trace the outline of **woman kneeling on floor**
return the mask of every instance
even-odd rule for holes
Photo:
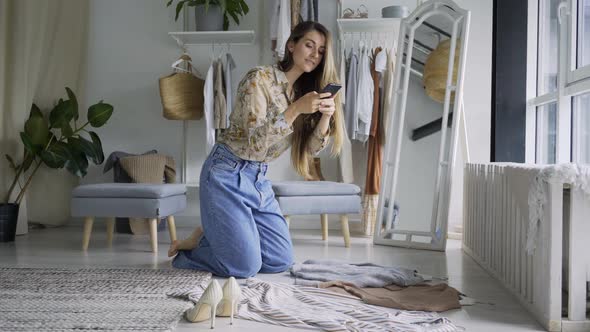
[[[223,130],[203,166],[200,176],[200,206],[202,227],[197,228],[188,239],[172,243],[168,256],[176,256],[171,264],[177,268],[205,270],[219,276],[250,277],[259,273],[276,273],[286,271],[293,263],[292,245],[287,224],[280,210],[269,180],[265,177],[269,162],[277,158],[290,147],[292,163],[300,175],[308,177],[308,160],[323,149],[327,144],[329,136],[333,136],[332,154],[337,155],[341,148],[343,137],[342,109],[339,96],[316,92],[329,83],[339,83],[334,63],[330,33],[324,26],[316,22],[302,22],[295,27],[285,46],[285,57],[275,65],[256,67],[248,72],[239,84],[236,104],[231,114],[229,127]]]

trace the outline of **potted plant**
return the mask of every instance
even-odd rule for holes
[[[14,178],[0,205],[0,241],[14,241],[19,205],[37,170],[43,165],[55,169],[65,168],[71,173],[79,177],[85,177],[90,162],[98,165],[104,161],[104,155],[100,138],[95,132],[88,130],[88,126],[96,128],[103,126],[113,113],[113,106],[101,101],[89,107],[87,114],[87,121],[79,127],[77,122],[79,118],[78,103],[75,95],[72,90],[66,87],[68,98],[67,100],[60,99],[50,112],[44,114],[34,102],[24,126],[24,131],[19,134],[24,147],[24,153],[21,161],[17,162],[15,157],[5,154],[9,166],[14,172]],[[16,198],[11,202],[12,193],[16,193]],[[85,138],[82,134],[87,134],[89,138]]]
[[[179,0],[176,6],[175,20],[178,20],[179,15],[184,6],[191,7],[195,7],[196,30],[201,31],[219,31],[222,27],[225,32],[229,26],[229,18],[231,17],[237,25],[239,22],[239,17],[245,15],[249,12],[249,8],[244,0]],[[167,7],[171,6],[174,0],[168,0]]]

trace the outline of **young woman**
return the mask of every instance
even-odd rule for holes
[[[239,84],[236,104],[230,117],[230,127],[223,131],[204,164],[200,177],[200,205],[202,228],[197,228],[190,237],[182,241],[175,241],[170,247],[169,256],[176,256],[172,263],[174,267],[209,271],[219,276],[250,277],[258,273],[276,273],[286,271],[293,263],[292,245],[287,224],[276,201],[270,182],[265,176],[269,162],[277,158],[290,147],[292,164],[300,175],[308,177],[308,160],[327,145],[329,135],[333,137],[332,154],[339,154],[343,137],[342,112],[339,96],[331,97],[330,93],[317,93],[328,83],[338,82],[332,51],[330,32],[322,25],[315,22],[302,22],[294,28],[285,46],[286,50],[283,60],[272,66],[257,67],[249,71]]]

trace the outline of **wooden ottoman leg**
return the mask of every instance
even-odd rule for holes
[[[345,247],[350,247],[350,238],[349,227],[348,218],[347,214],[342,214],[341,216],[340,214],[341,225],[343,237],[344,237]]]
[[[171,242],[176,241],[177,239],[174,215],[173,217],[172,215],[167,217],[168,226],[169,230],[170,238]]]
[[[286,221],[288,229],[290,226],[290,216],[286,215],[284,217]]]
[[[157,253],[157,245],[158,247],[157,238],[157,225],[158,219],[150,219],[149,222],[150,235],[152,252]]]
[[[94,219],[93,217],[86,217],[84,221],[83,239],[82,246],[82,250],[86,251],[88,247],[91,233]]]
[[[324,241],[328,239],[328,215],[326,214],[321,214],[321,220],[322,236],[322,240],[324,240]]]
[[[106,219],[107,233],[107,242],[108,246],[111,246],[112,244],[114,232],[115,222],[115,218],[110,217]]]

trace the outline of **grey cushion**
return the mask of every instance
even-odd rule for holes
[[[71,214],[75,217],[127,217],[150,218],[157,218],[166,217],[182,211],[186,208],[186,194],[171,196],[161,198],[124,198],[102,197],[73,197],[71,203]]]
[[[120,198],[151,198],[155,199],[178,195],[185,195],[187,190],[185,185],[181,184],[149,184],[127,183],[103,183],[101,184],[97,184],[81,185],[75,188],[72,192],[72,197],[87,197]],[[123,215],[115,215],[119,216],[123,217]]]
[[[325,196],[348,195],[360,195],[360,187],[353,184],[349,184],[329,181],[285,181],[283,182],[274,182],[272,186],[276,196]]]
[[[285,215],[297,215],[320,214],[337,214],[360,213],[361,209],[361,200],[359,195],[336,195],[334,196],[282,196],[276,197],[281,209],[281,212]]]

